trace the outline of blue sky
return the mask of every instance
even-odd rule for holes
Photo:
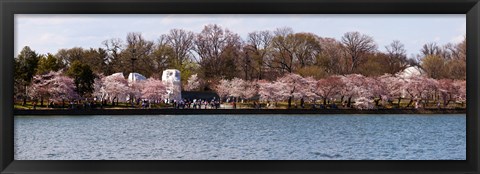
[[[56,53],[59,49],[72,47],[95,48],[101,47],[102,40],[113,38],[121,38],[124,42],[128,32],[141,32],[146,39],[156,41],[161,34],[166,34],[170,29],[179,28],[199,33],[206,24],[217,24],[239,34],[244,40],[249,32],[264,30],[273,30],[280,27],[291,27],[296,32],[311,32],[323,37],[331,37],[339,40],[345,32],[356,31],[372,36],[378,45],[379,51],[385,51],[385,46],[395,40],[399,40],[405,45],[408,55],[418,54],[422,45],[428,42],[436,42],[442,45],[449,42],[456,43],[462,40],[466,32],[466,19],[464,14],[420,15],[330,15],[323,14],[305,15],[294,14],[270,15],[205,15],[179,14],[169,15],[165,14],[151,15],[60,15],[34,14],[16,14],[15,19],[15,51],[17,55],[24,46],[29,46],[39,54]]]

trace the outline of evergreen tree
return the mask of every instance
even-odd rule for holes
[[[91,69],[89,65],[81,63],[82,62],[75,60],[71,65],[67,72],[67,75],[73,78],[78,95],[82,97],[86,97],[93,92],[94,88],[94,81],[96,77],[96,76]]]
[[[31,83],[32,79],[36,72],[38,65],[39,60],[40,58],[38,54],[27,46],[25,46],[15,60],[15,73],[14,78],[16,79],[16,83],[15,84],[21,85],[21,87],[17,87],[17,89],[22,89],[16,91],[22,94],[18,94],[23,97],[23,105],[25,105],[28,94],[25,92],[29,90],[27,90],[27,86]]]

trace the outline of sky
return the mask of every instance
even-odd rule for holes
[[[51,53],[55,54],[59,49],[66,48],[81,47],[86,49],[102,47],[102,41],[113,38],[121,38],[124,42],[128,32],[140,32],[146,39],[155,41],[163,34],[168,34],[169,30],[176,28],[183,29],[198,33],[208,24],[217,24],[238,34],[245,40],[249,32],[267,30],[273,30],[283,27],[290,27],[296,32],[310,32],[322,37],[329,37],[339,39],[347,32],[356,31],[373,37],[378,46],[378,51],[385,51],[385,46],[389,44],[394,40],[398,40],[405,45],[408,56],[419,53],[423,44],[430,42],[436,42],[441,45],[448,43],[457,43],[463,40],[466,30],[466,15],[464,14],[406,15],[408,14],[394,15],[322,14],[282,14],[260,15],[253,14],[249,15],[243,14],[234,15],[206,14],[156,14],[150,15],[140,14],[136,15],[132,14],[84,14],[80,15],[60,14],[15,14],[15,55],[19,53],[24,46],[28,46],[33,50],[41,54]]]

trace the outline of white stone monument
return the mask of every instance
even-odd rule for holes
[[[133,90],[127,93],[127,95],[126,100],[129,101],[132,96],[135,98],[139,98],[141,94],[139,92],[138,87],[134,86],[133,85],[138,82],[146,80],[146,77],[139,73],[137,73],[133,72],[135,73],[130,73],[127,80],[128,81],[128,85],[132,88],[133,88]]]
[[[133,82],[141,81],[146,80],[146,77],[141,74],[137,73],[130,73],[128,77],[128,83],[131,84]]]
[[[181,92],[181,80],[180,71],[176,69],[166,69],[168,70],[164,70],[162,76],[162,81],[165,83],[167,91],[168,97],[167,99],[170,101],[176,100],[177,102],[181,100],[182,99]]]

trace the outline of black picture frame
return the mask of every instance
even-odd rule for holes
[[[181,0],[83,0],[0,0],[1,28],[0,97],[2,99],[0,107],[0,169],[1,173],[334,173],[473,173],[479,173],[479,118],[479,105],[478,79],[480,72],[479,66],[480,18],[480,4],[478,0],[308,0]],[[166,14],[172,13],[209,14],[315,14],[319,13],[330,14],[466,14],[467,26],[467,122],[467,160],[463,161],[339,161],[170,161],[25,161],[14,160],[13,87],[14,30],[14,14],[158,14]]]

